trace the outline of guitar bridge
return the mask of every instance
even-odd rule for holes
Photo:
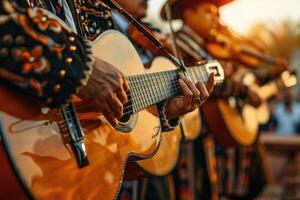
[[[88,159],[84,142],[84,133],[77,118],[76,112],[74,107],[72,103],[60,109],[60,116],[61,114],[62,121],[58,123],[61,133],[64,144],[68,144],[71,146],[72,152],[76,159],[78,167],[81,168],[87,166],[89,163]]]

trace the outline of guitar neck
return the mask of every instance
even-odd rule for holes
[[[127,77],[129,84],[129,88],[130,94],[129,98],[131,102],[132,108],[133,113],[143,110],[148,107],[156,104],[171,97],[179,95],[182,93],[179,83],[179,70],[172,70],[168,71],[137,75]],[[205,82],[208,80],[210,71],[214,71],[216,76],[224,76],[218,72],[219,68],[219,63],[215,62],[211,62],[204,65],[193,67],[187,69],[187,76],[189,76],[190,80],[195,83],[199,81]]]

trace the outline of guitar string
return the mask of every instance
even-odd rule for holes
[[[140,77],[140,79],[143,79],[144,77],[144,80],[135,80],[128,82],[133,84],[136,83],[145,83],[146,87],[148,87],[148,89],[152,90],[161,88],[160,86],[167,82],[171,82],[171,85],[172,86],[174,86],[174,84],[178,83],[178,74],[176,77],[176,75],[172,77],[167,76],[159,77],[154,77],[148,76]],[[141,103],[146,103],[138,100],[145,97],[144,96],[140,96],[140,94],[144,94],[144,92],[146,88],[141,85],[138,86],[134,85],[133,86],[131,89],[136,90],[134,89],[138,90],[138,92],[134,92],[132,93],[139,97],[134,99],[130,93],[127,96],[133,100],[130,101],[137,101]],[[196,73],[198,72],[194,70],[196,69],[199,70],[201,78],[204,79],[203,73],[205,74],[207,72],[203,72],[203,69],[204,68],[190,68],[189,71],[191,74]],[[151,84],[148,84],[147,85],[146,81],[151,81],[152,83],[154,79],[158,83],[160,83],[161,84],[156,87],[151,87]],[[172,82],[174,79],[168,80],[171,78],[176,78],[175,82],[177,83]],[[129,76],[135,78],[139,76],[140,75]],[[200,79],[195,81],[204,81]],[[169,71],[167,72],[172,72],[177,71],[175,70],[173,71]],[[152,100],[152,98],[148,99],[145,100]],[[194,72],[192,71],[193,69],[194,71]],[[147,74],[148,75],[151,73]],[[156,97],[158,96],[153,96]],[[152,74],[154,74],[153,72]],[[150,85],[150,87],[148,86]],[[164,89],[163,87],[162,89]],[[168,90],[167,92],[169,92]]]
[[[126,104],[133,102],[137,102],[141,104],[142,103],[147,103],[147,101],[149,102],[156,98],[161,97],[161,94],[155,94],[155,95],[147,99],[144,100],[146,101],[140,101],[140,99],[145,98],[146,95],[140,96],[133,98],[132,96],[132,98],[128,100]],[[178,91],[179,88],[180,90],[180,86],[178,87],[172,87],[172,86],[176,86],[178,85],[177,83],[179,82],[174,82],[176,83],[171,83],[171,84],[172,89],[170,90],[165,90],[164,92],[165,94],[169,94],[169,93]],[[82,109],[89,107],[92,107],[93,105],[88,104],[84,104],[84,105],[77,106]],[[133,104],[129,105],[125,107],[124,106],[124,110],[130,108],[130,109],[134,106],[132,105]],[[158,86],[156,87],[152,88],[155,89],[159,88],[159,86]],[[144,94],[141,92],[137,93],[140,94]],[[129,94],[128,96],[130,96]]]
[[[177,82],[178,84],[178,76],[175,77],[176,79],[174,84],[174,79],[169,80],[171,79],[168,76],[166,81],[166,77],[163,77],[155,78],[159,84],[158,87],[149,87],[147,88],[151,90],[155,89],[159,89],[165,90],[164,86],[166,82],[167,83],[170,83],[171,81],[171,86],[174,86]],[[208,77],[207,75],[205,76],[206,73],[201,71],[197,74],[197,72],[192,72],[191,75],[192,81],[195,83],[199,81],[204,81],[205,78],[204,77],[206,77],[206,79],[208,79]],[[140,98],[144,98],[145,95],[141,96],[138,95],[143,94],[148,85],[149,84],[145,83],[146,87],[142,87],[143,85],[136,87],[136,85],[132,85],[135,87],[131,89],[137,89],[138,91],[139,92],[134,92],[135,95],[139,97],[132,100],[139,100]],[[129,98],[132,95],[128,95]],[[145,82],[143,79],[142,82]],[[172,76],[171,78],[173,78]],[[139,80],[138,82],[140,82]],[[165,92],[164,90],[163,92]],[[169,92],[168,90],[167,92]],[[147,99],[146,100],[147,102]]]
[[[137,112],[143,108],[144,107],[148,106],[148,102],[152,100],[163,96],[161,95],[156,95],[155,89],[162,90],[164,90],[164,96],[168,94],[172,94],[172,92],[177,92],[180,87],[178,83],[178,74],[174,75],[170,77],[169,76],[168,71],[167,77],[165,76],[160,76],[154,73],[147,77],[148,76],[143,76],[143,75],[139,77],[138,75],[133,78],[137,80],[133,80],[129,81],[129,84],[134,85],[134,89],[132,88],[133,90],[137,90],[139,91],[134,93],[134,96],[137,96],[137,98],[132,97],[130,101],[136,101],[138,105],[137,105],[136,109],[138,110],[133,110],[134,105],[132,104],[128,106],[125,107],[124,110],[129,108],[132,109],[128,112],[126,112],[122,115],[125,115],[132,112]],[[196,80],[194,82],[203,81],[204,77],[206,77],[202,74],[208,75],[200,68],[196,72],[194,67],[189,70],[190,79],[191,77],[192,81]],[[141,96],[138,95],[143,94],[144,90],[148,87],[150,90],[154,91],[154,96],[149,99],[146,99],[146,101],[140,101],[140,98],[144,98],[145,97]],[[156,83],[159,83],[157,87],[152,87],[151,83],[147,83],[147,81],[148,81],[152,80],[152,84],[154,79]],[[166,91],[164,87],[166,84],[164,83],[170,83],[171,89],[170,91],[170,89]],[[144,85],[135,85],[138,83],[142,83],[143,81]],[[61,127],[64,129],[62,130],[67,130],[67,125],[66,127]],[[127,97],[131,97],[130,93]],[[196,79],[200,77],[199,81]],[[169,72],[173,72],[175,71],[171,71]],[[67,112],[69,112],[68,109]],[[172,78],[171,80],[169,79]],[[150,89],[149,87],[150,84]],[[174,86],[176,87],[171,87]]]
[[[139,103],[144,105],[142,106],[140,106],[136,107],[133,105],[132,104],[125,107],[124,108],[123,110],[130,109],[129,111],[123,113],[123,115],[125,115],[133,112],[134,113],[139,112],[137,111],[143,110],[143,107],[147,107],[155,104],[150,103],[152,104],[149,105],[144,103],[149,103],[147,102],[141,102]],[[175,88],[177,89],[172,89],[167,92],[175,92],[179,89],[181,88],[179,87]],[[155,95],[157,96],[151,97],[152,98],[147,100],[150,101],[148,100],[153,100],[153,99],[161,97],[160,95]],[[91,106],[93,105],[84,105],[87,107]],[[134,107],[136,108],[135,110]]]
[[[89,129],[95,126],[96,125],[91,125],[83,128],[88,129]],[[127,112],[127,113],[122,114],[125,115],[131,112]],[[90,106],[92,106],[91,104]]]
[[[171,81],[170,79],[169,81],[170,77],[165,77],[165,76],[163,77],[158,77],[160,78],[154,77],[147,80],[142,80],[130,81],[130,83],[139,83],[144,82],[150,80],[157,80],[159,80],[155,82],[161,83],[159,84],[163,85],[167,82],[171,82],[171,85],[173,80],[174,82],[174,78],[176,78],[175,82],[178,82],[178,76],[174,77],[171,77]],[[204,79],[205,75],[202,74],[207,72],[201,72],[200,70],[200,74],[201,78],[200,80],[196,74],[196,76],[193,74],[198,72],[192,72],[192,78],[194,78],[195,79],[191,81],[197,82],[200,81],[206,81],[202,79]],[[132,85],[134,86],[134,89],[138,89],[138,92],[133,93],[135,94],[143,94],[145,87],[141,87],[141,86],[136,87],[136,85]],[[158,87],[151,87],[148,89],[156,89],[160,87],[160,85],[158,85]],[[145,83],[146,87],[150,84]],[[132,95],[128,94],[128,98],[129,97]],[[208,78],[206,74],[207,80]]]
[[[156,94],[152,97],[148,98],[150,99],[145,99],[144,101],[140,101],[141,97],[143,100],[145,95],[141,96],[138,96],[140,94],[143,94],[144,91],[140,91],[144,89],[146,88],[136,87],[135,88],[135,89],[139,89],[139,92],[134,93],[137,95],[138,97],[130,99],[127,103],[130,102],[134,101],[138,103],[134,105],[133,104],[127,105],[129,106],[124,107],[124,110],[129,109],[131,110],[129,112],[125,112],[124,115],[130,113],[132,110],[133,112],[133,107],[136,106],[137,110],[134,112],[141,110],[143,107],[148,106],[148,102],[156,99],[157,98],[161,97],[163,95],[156,95]],[[175,87],[177,88],[171,88],[171,90],[164,91],[165,94],[169,94],[173,92],[177,92],[180,87]],[[178,78],[177,80],[173,81],[175,80],[168,81],[171,82],[171,86],[178,85]],[[160,88],[162,87],[159,87],[164,85],[162,84],[155,87],[149,88],[153,90],[154,89]],[[135,82],[145,82],[145,80],[138,80]],[[203,73],[200,71],[202,79],[203,79]],[[153,78],[157,80],[157,78],[155,77]],[[193,79],[195,77],[194,75]],[[165,89],[165,88],[161,88],[163,89]],[[130,95],[129,96],[130,98]]]
[[[143,95],[146,88],[145,87],[141,88],[141,87],[132,86],[131,90],[132,88],[136,89],[140,92],[134,92],[134,96],[138,96],[137,97],[133,97],[126,103],[130,102],[135,101],[139,103],[140,104],[144,104],[149,102],[147,101],[150,101],[163,95],[158,94],[157,96],[156,94],[148,99],[145,99],[145,101],[141,101],[139,100],[143,98],[147,95],[140,96],[142,93]],[[172,79],[174,80],[164,80],[167,82],[172,84],[168,85],[172,87],[171,90],[166,90],[164,87],[163,89],[164,85],[160,80],[161,83],[155,87],[148,88],[148,90],[162,89],[165,94],[167,93],[167,94],[178,91],[178,89],[181,87],[175,87],[175,88],[172,86],[178,86],[178,79],[176,80]],[[141,80],[143,81],[135,81],[138,82],[145,82],[145,80]],[[133,95],[128,94],[128,97],[130,97]],[[129,108],[128,106],[126,107],[123,108],[125,109]],[[157,93],[157,91],[153,93]]]
[[[140,96],[142,94],[146,94],[143,92],[147,91],[144,89],[152,90],[156,90],[154,93],[157,93],[157,89],[162,89],[164,93],[167,93],[174,92],[169,90],[166,91],[164,86],[167,85],[164,83],[170,83],[169,87],[170,86],[172,87],[178,85],[178,79],[174,80],[174,78],[178,78],[178,76],[174,77],[159,77],[161,78],[153,77],[149,77],[149,79],[147,80],[141,80],[131,81],[128,83],[132,85],[131,88],[133,90],[138,90],[138,92],[132,92],[136,97],[132,97],[132,96],[130,92],[127,96],[130,98],[131,96],[132,98],[127,102],[136,101],[137,101],[141,103],[146,103],[140,101],[141,98],[145,98],[143,97],[146,95]],[[160,83],[154,87],[153,88],[150,84],[147,84],[146,81],[156,80],[157,83]],[[131,84],[135,82],[138,83],[144,82],[146,87],[143,87],[143,85],[139,85],[137,86],[133,84]],[[154,98],[159,97],[159,95],[157,95],[150,98],[151,99],[146,99],[147,102],[147,100],[151,100]],[[173,89],[175,90],[179,89],[177,88],[179,87],[175,88]],[[200,79],[196,81],[201,81]],[[149,88],[149,85],[151,86]]]
[[[143,107],[147,107],[155,104],[156,103],[149,105],[145,104],[146,103],[150,102],[149,101],[154,99],[157,98],[162,97],[159,95],[155,95],[157,96],[151,97],[152,98],[148,99],[148,102],[139,102],[141,103],[139,104],[144,103],[144,105],[145,106],[140,106],[136,107],[135,105],[131,104],[125,107],[124,108],[123,110],[129,109],[129,111],[123,113],[123,115],[124,115],[128,114],[132,112],[135,113],[141,110],[143,110]],[[176,90],[176,89],[180,89],[180,87],[178,87],[174,90],[173,89],[168,91],[169,92],[175,92]],[[87,108],[93,106],[91,105],[85,105],[82,107]],[[133,101],[132,99],[131,101]],[[129,100],[128,102],[130,102]],[[134,109],[135,108],[137,109]]]
[[[145,80],[137,80],[137,79],[141,79],[145,78],[149,80],[164,78],[170,78],[169,75],[175,76],[178,77],[178,72],[177,70],[173,70],[171,71],[157,72],[155,73],[141,74],[129,76],[128,75],[127,79],[136,79],[134,80],[130,81],[134,83],[142,82]],[[203,76],[208,72],[203,68],[205,67],[202,67],[198,68],[189,68],[188,71],[190,73],[192,73],[188,75],[194,74]],[[172,76],[171,78],[173,78]],[[198,71],[195,71],[196,70]],[[162,75],[164,76],[161,76]]]

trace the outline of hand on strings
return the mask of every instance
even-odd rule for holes
[[[212,73],[209,78],[209,79],[205,84],[201,81],[194,84],[188,79],[184,76],[180,74],[179,84],[182,90],[183,94],[183,95],[172,98],[167,101],[165,114],[166,114],[167,119],[172,119],[193,111],[204,103],[211,94],[213,90],[214,86],[214,74]]]
[[[92,74],[89,79],[87,85],[80,90],[78,94],[80,98],[88,103],[91,103],[98,111],[102,113],[110,124],[114,126],[117,125],[117,121],[123,114],[123,107],[127,101],[128,83],[124,76],[120,71],[110,64],[102,60],[95,58]]]

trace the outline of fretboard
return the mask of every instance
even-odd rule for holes
[[[129,84],[130,98],[132,109],[130,110],[134,113],[143,110],[148,107],[155,104],[174,96],[180,95],[182,92],[181,88],[179,84],[179,70],[173,70],[169,71],[137,75],[127,77]],[[187,73],[191,81],[195,83],[199,81],[207,82],[208,78],[208,74],[204,66],[198,66],[196,67],[188,68]]]

